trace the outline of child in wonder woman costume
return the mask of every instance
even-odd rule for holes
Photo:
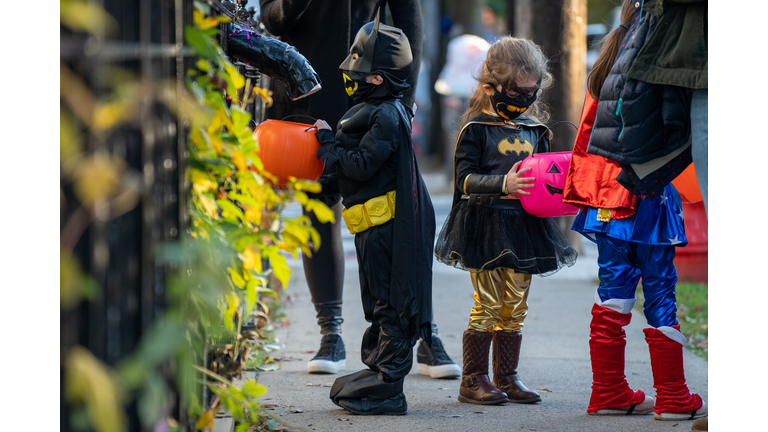
[[[675,288],[678,276],[674,265],[675,247],[686,245],[682,208],[678,193],[672,184],[668,184],[660,195],[651,200],[640,200],[614,180],[622,169],[617,163],[587,152],[588,144],[598,136],[593,132],[600,93],[635,14],[639,12],[639,3],[625,0],[622,10],[622,25],[606,36],[599,58],[589,77],[589,86],[563,195],[565,201],[582,208],[572,227],[598,245],[599,285],[595,294],[590,331],[590,352],[593,376],[592,391],[587,412],[592,415],[655,414],[656,420],[685,420],[707,416],[707,406],[700,396],[690,392],[686,384],[683,365],[683,348],[686,338],[681,334],[676,313]],[[649,347],[656,399],[630,388],[625,377],[625,333],[623,327],[630,323],[636,288],[641,278],[644,297],[644,313],[649,326],[643,330]]]
[[[459,124],[463,125],[458,137],[454,159],[455,189],[451,212],[442,229],[435,250],[437,260],[469,272],[474,291],[475,304],[470,313],[468,329],[463,334],[463,371],[458,400],[472,404],[533,403],[541,401],[539,394],[526,388],[517,374],[523,324],[528,309],[527,300],[532,274],[548,275],[574,263],[577,255],[553,220],[533,216],[523,211],[518,194],[528,194],[533,177],[522,177],[530,168],[517,172],[520,162],[535,151],[548,151],[549,131],[543,123],[547,115],[536,102],[538,91],[551,85],[552,78],[547,69],[547,60],[539,48],[529,40],[507,37],[492,44],[481,68],[478,85]],[[491,343],[493,347],[493,383],[488,377],[488,362]]]

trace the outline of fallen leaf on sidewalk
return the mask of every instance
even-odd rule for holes
[[[309,354],[313,354],[317,352],[318,351],[310,350],[308,351],[303,351],[303,353]]]
[[[457,418],[462,417],[464,416],[462,415],[452,414],[454,415],[441,415],[441,417]]]
[[[349,421],[349,419],[347,418],[338,418],[339,421]]]
[[[288,410],[288,412],[293,413],[303,413],[304,411],[303,409],[297,408],[298,409],[294,409]]]
[[[551,392],[551,390],[545,389],[537,389],[534,391],[541,392]]]
[[[273,363],[267,366],[264,366],[258,367],[259,370],[267,372],[270,371],[274,371],[280,369],[280,364],[279,362],[277,363]]]
[[[488,412],[479,411],[474,412],[477,414],[484,414]]]
[[[279,406],[275,404],[262,404],[260,405],[262,408],[273,409]]]

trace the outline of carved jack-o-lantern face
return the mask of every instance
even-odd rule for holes
[[[531,168],[530,172],[524,175],[528,177],[534,177],[534,188],[527,190],[531,195],[520,195],[521,204],[527,213],[540,217],[548,217],[574,215],[578,213],[578,208],[569,204],[562,202],[562,195],[571,158],[571,152],[539,153],[528,157],[521,164],[518,169]]]

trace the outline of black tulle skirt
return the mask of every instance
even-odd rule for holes
[[[498,268],[509,268],[524,274],[538,274],[544,277],[553,274],[563,267],[573,265],[577,257],[577,252],[572,248],[556,223],[550,218],[538,218],[520,210],[505,209],[477,206],[467,206],[467,202],[463,200],[453,206],[437,240],[435,254],[439,262],[465,270],[492,270]]]

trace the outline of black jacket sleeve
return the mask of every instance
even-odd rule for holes
[[[415,101],[415,93],[419,74],[423,40],[423,26],[422,21],[421,6],[419,0],[389,0],[388,3],[392,17],[394,26],[398,28],[402,29],[409,41],[413,57],[413,65],[411,74],[406,81],[412,87],[403,94],[403,104],[410,112]]]
[[[311,198],[322,198],[331,197],[339,194],[338,179],[335,174],[323,174],[318,181],[322,187],[321,191],[317,193],[308,193],[307,195]]]
[[[294,27],[306,9],[311,0],[260,0],[261,19],[267,29],[272,35],[279,36],[290,32]]]
[[[338,159],[338,168],[348,177],[354,180],[361,181],[369,180],[381,167],[384,163],[397,149],[397,145],[393,139],[398,126],[397,119],[391,112],[384,110],[379,110],[373,117],[371,129],[365,134],[357,148],[353,149],[344,149],[328,130],[320,130],[316,135],[321,145],[322,150],[326,150]]]
[[[485,136],[482,129],[474,125],[470,125],[464,129],[458,140],[455,155],[455,180],[456,188],[463,194],[499,194],[503,193],[504,181],[504,175],[494,175],[482,174],[482,170],[480,166],[482,156],[482,152]]]

